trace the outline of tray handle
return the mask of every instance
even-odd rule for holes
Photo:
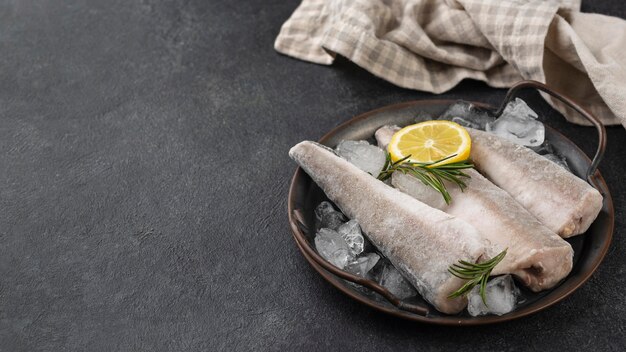
[[[503,101],[498,109],[495,113],[496,117],[500,116],[509,102],[515,97],[519,90],[526,88],[533,88],[543,92],[557,99],[577,112],[592,124],[596,128],[598,135],[598,143],[595,154],[585,176],[587,181],[595,188],[599,191],[602,191],[596,179],[596,173],[598,166],[602,159],[606,148],[607,139],[605,127],[598,118],[582,107],[570,98],[552,89],[540,82],[532,80],[524,80],[516,83],[509,89]]]

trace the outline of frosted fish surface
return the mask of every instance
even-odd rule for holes
[[[434,208],[443,209],[446,207],[446,203],[441,193],[429,186],[423,183],[422,181],[411,175],[400,172],[393,172],[391,180],[394,187],[411,196]],[[448,191],[453,191],[456,186],[445,183]]]
[[[568,171],[571,172],[571,171],[567,163],[566,159],[558,155],[554,154],[544,154],[543,157],[549,160],[562,167]]]
[[[547,228],[506,192],[495,185],[472,168],[463,171],[471,177],[465,180],[467,186],[463,191],[454,184],[446,182],[446,186],[452,198],[450,205],[445,205],[440,194],[411,175],[396,173],[392,176],[392,184],[400,190],[430,205],[471,224],[486,238],[493,244],[496,254],[508,248],[506,257],[493,269],[492,275],[513,274],[525,285],[535,292],[552,288],[570,273],[573,265],[573,248],[554,232]]]
[[[552,231],[565,238],[584,233],[602,210],[603,197],[598,191],[583,180],[572,174],[562,167],[527,148],[486,132],[468,128],[472,141],[471,158],[475,164],[478,171],[499,187],[506,191],[518,202]]]
[[[462,297],[451,299],[446,297],[463,285],[464,281],[449,274],[448,267],[460,259],[475,262],[487,255],[488,241],[484,240],[473,226],[462,220],[453,217],[429,206],[391,187],[371,176],[337,155],[331,150],[314,142],[304,141],[291,148],[289,154],[338,207],[350,218],[358,221],[363,231],[374,245],[381,251],[421,294],[423,298],[441,312],[452,314],[460,312],[466,305],[466,298]]]

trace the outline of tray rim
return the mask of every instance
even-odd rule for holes
[[[423,323],[448,326],[470,326],[485,325],[506,322],[535,314],[558,303],[580,288],[584,283],[588,281],[604,259],[611,245],[614,231],[614,209],[612,197],[605,181],[599,170],[595,172],[596,179],[604,191],[603,195],[605,199],[609,221],[607,233],[608,237],[596,256],[589,269],[578,277],[562,295],[552,298],[545,302],[541,302],[545,297],[538,299],[541,303],[524,311],[516,311],[500,316],[483,316],[475,318],[460,317],[455,315],[434,316],[417,314],[394,307],[386,307],[364,296],[356,290],[352,289],[340,282],[341,278],[322,266],[313,256],[317,256],[337,271],[342,271],[334,267],[319,256],[308,242],[302,233],[294,217],[295,203],[294,195],[299,177],[307,174],[298,166],[291,180],[288,196],[288,215],[293,237],[300,251],[312,267],[327,281],[349,297],[378,311],[397,317]],[[323,144],[341,130],[348,128],[355,123],[368,118],[372,115],[388,111],[392,111],[420,105],[450,105],[459,99],[428,99],[426,100],[414,100],[387,105],[357,115],[336,126],[322,136],[318,142]],[[587,163],[591,165],[591,159],[574,142],[557,130],[546,124],[547,129],[572,145]],[[485,103],[469,101],[477,106],[494,109],[494,107]]]

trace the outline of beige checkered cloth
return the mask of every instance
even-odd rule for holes
[[[543,82],[578,101],[607,124],[626,124],[626,21],[608,16],[580,13],[580,0],[304,0],[281,29],[275,43],[275,50],[290,56],[315,63],[328,65],[333,62],[336,54],[344,56],[377,76],[402,87],[438,93],[447,91],[466,78],[481,80],[494,87],[507,87],[522,79],[533,79]],[[585,124],[585,120],[549,99],[572,122]]]

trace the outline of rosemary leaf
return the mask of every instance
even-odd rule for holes
[[[448,296],[451,299],[466,295],[476,286],[479,286],[479,292],[483,302],[487,307],[486,298],[486,286],[490,275],[493,269],[506,256],[507,250],[506,248],[505,250],[489,260],[481,263],[471,263],[460,259],[457,264],[452,264],[448,269],[450,274],[463,280],[468,280],[465,284]]]
[[[432,188],[441,193],[446,204],[450,204],[452,199],[448,191],[444,182],[446,181],[454,184],[464,191],[467,186],[462,178],[471,178],[461,170],[475,167],[469,160],[439,165],[445,161],[456,156],[456,154],[451,155],[433,162],[426,162],[422,163],[418,162],[408,161],[411,155],[406,156],[406,157],[395,162],[392,161],[390,154],[386,151],[386,160],[383,169],[380,173],[377,178],[383,181],[389,179],[394,172],[398,171],[406,174],[410,174],[418,179],[424,184]]]

